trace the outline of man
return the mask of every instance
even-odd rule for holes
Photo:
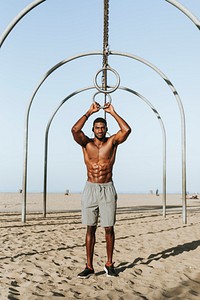
[[[106,119],[100,118],[95,119],[93,125],[94,138],[90,138],[85,135],[82,130],[85,123],[92,114],[97,112],[101,109],[98,103],[94,102],[89,109],[75,124],[72,128],[72,132],[74,139],[82,148],[87,171],[87,182],[82,195],[82,220],[83,224],[87,225],[86,238],[86,252],[87,260],[86,267],[82,272],[78,274],[78,277],[83,278],[87,278],[93,274],[94,274],[93,259],[95,240],[95,234],[97,226],[98,216],[100,213],[101,226],[105,228],[105,233],[107,256],[107,261],[104,268],[107,276],[117,276],[114,268],[113,257],[114,243],[115,239],[114,228],[116,213],[116,207],[117,195],[112,180],[112,171],[115,160],[117,146],[125,141],[132,130],[127,123],[118,115],[111,104],[107,103],[104,108],[104,111],[114,117],[118,124],[120,129],[117,133],[109,137],[106,137],[107,127]]]

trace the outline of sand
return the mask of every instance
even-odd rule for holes
[[[167,195],[167,214],[165,219],[162,215],[162,196],[148,195],[119,195],[117,217],[115,229],[116,237],[114,257],[116,269],[119,276],[115,278],[107,278],[103,270],[106,257],[104,231],[100,226],[97,230],[97,238],[95,247],[94,262],[95,274],[88,279],[77,279],[77,274],[84,269],[85,261],[85,228],[81,223],[80,194],[66,196],[59,194],[48,195],[47,215],[44,219],[42,213],[42,194],[29,194],[27,200],[27,223],[21,223],[21,194],[0,193],[0,225],[1,231],[0,240],[1,244],[0,257],[0,299],[21,299],[25,300],[34,299],[127,299],[150,299],[154,300],[167,299],[200,299],[200,200],[192,199],[188,200],[187,219],[187,224],[182,223],[181,195]]]

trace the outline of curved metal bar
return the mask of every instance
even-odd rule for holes
[[[156,116],[160,124],[162,132],[163,140],[163,217],[166,217],[166,132],[165,127],[160,115],[153,105],[143,96],[137,92],[129,88],[120,86],[120,89],[122,89],[129,92],[134,94],[137,96],[149,106],[152,110]]]
[[[26,109],[25,124],[24,147],[23,177],[22,188],[22,195],[23,199],[22,204],[22,222],[26,222],[26,206],[27,186],[27,172],[28,152],[28,148],[29,128],[29,122],[30,110],[34,99],[38,91],[46,79],[57,69],[63,65],[78,58],[85,57],[83,56],[98,55],[102,55],[102,52],[88,52],[86,53],[85,53],[70,57],[69,59],[66,59],[53,66],[44,76],[39,83],[33,93],[28,104],[27,111]]]
[[[0,37],[0,49],[3,44],[5,40],[9,34],[18,22],[29,12],[37,6],[46,1],[47,0],[35,0],[23,9],[11,22],[6,28]],[[183,5],[177,1],[175,0],[164,0],[167,2],[173,5],[178,9],[184,13],[196,26],[199,30],[200,28],[200,20],[188,9]]]
[[[200,31],[200,20],[188,9],[182,4],[176,0],[164,0],[167,2],[173,5],[178,9],[184,13],[196,26]]]
[[[95,88],[92,86],[93,87],[88,87],[80,89],[72,93],[65,98],[64,99],[59,105],[54,112],[48,122],[45,132],[45,137],[44,156],[44,176],[43,195],[43,216],[46,217],[46,204],[47,186],[47,167],[48,149],[48,140],[49,130],[52,122],[56,114],[63,104],[67,101],[72,97],[81,92],[91,89]]]
[[[137,56],[126,53],[123,53],[112,51],[111,50],[110,55],[116,55],[123,56],[138,60],[151,68],[155,71],[162,77],[169,87],[173,93],[177,102],[179,109],[181,117],[181,135],[182,155],[182,213],[183,223],[185,224],[187,223],[187,219],[186,198],[186,126],[184,109],[179,95],[175,87],[165,74],[159,69],[155,66],[149,62]]]
[[[179,107],[181,113],[182,135],[182,197],[183,213],[182,211],[183,217],[183,223],[186,223],[187,218],[186,213],[186,145],[185,122],[185,117],[183,107],[179,96],[174,86],[164,73],[155,66],[149,62],[144,59],[134,55],[126,53],[112,51],[110,54],[123,56],[137,60],[143,63],[151,68],[159,74],[165,81],[172,91],[175,97]],[[22,194],[23,198],[22,205],[22,222],[26,222],[26,205],[27,183],[27,172],[28,150],[28,131],[29,119],[30,109],[35,96],[41,86],[51,73],[53,73],[55,70],[68,62],[84,56],[95,55],[102,55],[102,52],[91,52],[89,53],[81,54],[62,61],[57,64],[50,69],[45,75],[39,83],[34,92],[30,100],[26,114],[25,132],[24,149],[24,157],[23,180],[23,190]]]
[[[44,180],[43,201],[43,216],[46,217],[46,213],[47,193],[47,173],[48,151],[48,142],[49,130],[53,120],[56,114],[65,102],[69,100],[72,97],[84,91],[89,90],[95,88],[95,86],[91,86],[89,87],[83,88],[76,91],[67,96],[59,105],[54,112],[48,122],[45,132],[45,140],[44,161]],[[124,90],[133,94],[140,98],[143,101],[150,107],[156,116],[160,124],[162,132],[163,140],[163,216],[166,217],[166,133],[164,125],[160,115],[153,105],[143,96],[137,92],[131,89],[126,87],[120,86],[119,89]]]
[[[9,34],[18,22],[28,13],[37,6],[47,0],[36,0],[34,1],[28,5],[14,18],[13,19],[10,23],[6,28],[0,37],[0,49],[3,44],[5,40]]]

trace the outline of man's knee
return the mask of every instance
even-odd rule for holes
[[[114,233],[114,227],[112,226],[108,226],[110,227],[105,227],[105,231],[106,235],[113,235]]]
[[[96,226],[89,226],[88,224],[87,229],[87,234],[92,235],[94,235],[96,231]]]

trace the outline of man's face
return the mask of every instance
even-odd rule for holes
[[[101,122],[98,122],[94,124],[94,134],[97,139],[103,139],[105,137],[106,133],[106,126],[105,124]]]

